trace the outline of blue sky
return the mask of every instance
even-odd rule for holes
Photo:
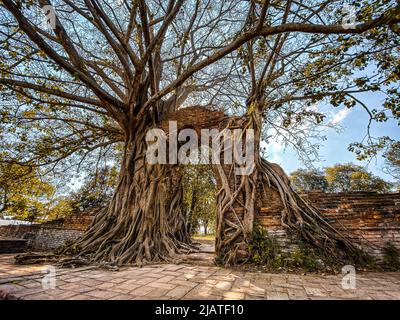
[[[368,118],[368,113],[358,105],[351,109],[344,107],[335,108],[330,107],[332,113],[328,120],[333,120],[343,128],[339,133],[333,129],[327,128],[325,132],[327,139],[326,141],[322,141],[320,151],[320,161],[313,163],[317,167],[329,166],[338,163],[344,163],[351,162],[365,167],[375,174],[389,180],[393,179],[382,171],[383,160],[381,156],[369,162],[365,161],[361,162],[357,160],[354,153],[348,151],[347,148],[351,142],[360,142],[367,132]],[[289,173],[299,168],[304,168],[305,166],[299,159],[294,150],[290,148],[285,149],[282,145],[276,142],[268,147],[268,157],[270,161],[278,163]],[[385,123],[372,123],[371,132],[373,136],[389,136],[394,139],[400,139],[400,132],[397,121],[391,120]],[[381,109],[384,96],[376,93],[367,93],[363,94],[359,94],[357,98],[367,103],[370,108]]]

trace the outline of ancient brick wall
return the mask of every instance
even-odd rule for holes
[[[388,194],[367,193],[344,193],[332,194],[310,193],[303,196],[321,210],[327,220],[333,224],[336,228],[348,230],[348,234],[360,242],[363,247],[373,255],[382,258],[382,249],[388,241],[400,249],[400,193]]]
[[[72,241],[80,237],[90,224],[94,216],[98,209],[95,209],[63,219],[55,220],[47,223],[27,225],[9,225],[0,227],[0,236],[4,238],[12,238],[27,239],[29,243],[29,247],[35,250],[43,250],[54,249],[62,245],[67,241]]]
[[[332,223],[337,229],[343,230],[352,238],[361,244],[364,249],[379,259],[383,256],[382,249],[387,242],[391,243],[400,249],[400,193],[386,194],[360,192],[358,193],[313,193],[303,194],[302,197],[319,209],[328,222]],[[268,206],[262,205],[259,213],[256,218],[256,221],[265,227],[271,235],[275,235],[281,241],[289,243],[290,241],[285,229],[281,225],[280,220],[281,212],[283,208],[277,192],[271,191],[270,200]]]

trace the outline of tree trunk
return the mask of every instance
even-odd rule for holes
[[[185,227],[186,223],[182,209],[182,190],[176,187],[171,198],[166,197],[170,192],[172,186],[170,174],[172,170],[171,166],[165,165],[151,165],[146,162],[145,155],[146,151],[145,130],[143,130],[135,138],[131,138],[126,144],[118,184],[114,195],[109,205],[96,216],[92,224],[83,237],[74,245],[80,256],[88,257],[92,261],[108,262],[114,264],[125,264],[132,263],[139,264],[177,259],[180,253],[190,251],[191,247],[188,244],[190,240]]]

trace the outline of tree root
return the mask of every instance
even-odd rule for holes
[[[368,256],[360,249],[360,245],[350,241],[349,235],[344,231],[337,230],[326,221],[318,210],[305,201],[291,188],[289,179],[282,169],[277,165],[269,162],[259,156],[258,145],[255,149],[255,167],[253,173],[247,176],[233,176],[233,164],[229,169],[218,164],[217,171],[221,187],[218,193],[217,238],[216,248],[218,262],[226,265],[244,263],[250,258],[248,250],[254,224],[254,218],[257,211],[256,204],[256,194],[260,199],[260,189],[264,194],[264,201],[268,201],[265,190],[271,187],[278,192],[284,208],[282,212],[281,223],[293,239],[300,239],[325,252],[339,261],[353,261],[362,263],[368,260]],[[258,140],[260,123],[256,115],[232,119],[226,128],[255,128],[256,145]],[[238,212],[238,208],[243,212],[242,218]]]

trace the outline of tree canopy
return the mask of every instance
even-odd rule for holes
[[[321,191],[332,192],[348,192],[367,191],[383,193],[392,191],[392,183],[387,182],[381,178],[374,175],[364,168],[350,163],[346,164],[337,164],[333,166],[327,167],[323,170],[309,170],[301,169],[292,173],[290,177],[292,185],[299,192]]]
[[[78,188],[78,190],[73,191],[69,198],[71,205],[76,212],[81,212],[89,209],[105,207],[111,199],[115,186],[117,178],[117,170],[115,166],[111,167],[106,166],[99,169],[99,173],[95,171],[88,174],[84,179],[82,186]]]
[[[1,194],[0,205],[0,216],[6,216],[15,219],[34,221],[40,221],[62,217],[69,214],[71,211],[69,201],[61,197],[55,197],[55,186],[44,178],[41,173],[37,168],[30,168],[14,164],[0,163],[0,190]]]
[[[294,189],[300,192],[322,191],[326,191],[328,188],[328,183],[325,176],[323,171],[315,169],[313,170],[300,169],[291,173],[290,176],[291,184]]]
[[[240,113],[244,111],[247,99],[257,92],[263,93],[265,141],[278,135],[301,151],[305,160],[314,153],[306,138],[312,125],[321,124],[326,115],[312,106],[323,99],[336,106],[343,104],[350,108],[357,106],[365,109],[372,121],[384,121],[389,117],[400,117],[397,109],[399,71],[398,2],[385,0],[348,2],[356,9],[354,29],[344,26],[343,1],[218,1],[123,1],[5,1],[1,4],[0,46],[0,83],[3,100],[1,107],[1,148],[9,151],[10,158],[23,164],[46,166],[50,171],[61,165],[79,167],[84,161],[95,160],[114,151],[112,144],[122,142],[147,113],[169,109],[176,105],[200,103],[212,105]],[[386,91],[386,101],[383,106],[371,106],[357,98],[357,92]],[[56,15],[54,30],[44,23],[44,9],[51,4]]]

